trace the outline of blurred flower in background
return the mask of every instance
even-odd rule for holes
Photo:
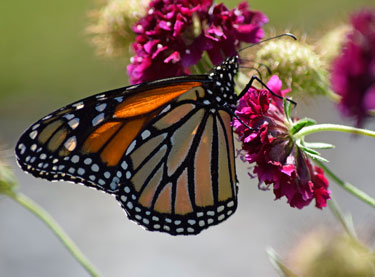
[[[361,126],[371,111],[375,111],[375,10],[363,10],[351,16],[352,29],[347,36],[345,43],[342,48],[342,53],[333,61],[332,70],[332,88],[341,98],[339,105],[340,111],[346,116],[351,117],[356,119],[356,125]]]
[[[200,1],[196,0],[153,0],[150,4],[146,15],[135,24],[133,29],[136,34],[136,42],[132,45],[135,53],[128,68],[128,74],[132,84],[163,78],[188,74],[192,71],[188,68],[199,62],[206,50],[209,58],[204,59],[200,64],[206,63],[208,70],[211,66],[211,62],[216,65],[221,62],[227,57],[233,55],[242,42],[252,43],[258,41],[265,35],[261,28],[269,19],[261,12],[249,10],[248,4],[244,2],[231,11],[222,4],[213,4],[211,0]]]
[[[352,29],[348,24],[342,24],[338,26],[331,29],[325,34],[321,36],[319,40],[315,44],[315,49],[318,54],[325,65],[325,68],[329,70],[331,66],[332,61],[341,53],[342,47],[345,42],[346,37],[347,33]]]
[[[304,152],[298,147],[290,133],[292,126],[292,122],[287,117],[284,112],[283,101],[271,94],[265,89],[250,88],[250,90],[241,98],[235,114],[241,119],[241,122],[235,118],[233,124],[235,133],[237,133],[242,144],[242,160],[247,160],[250,164],[255,163],[253,172],[258,176],[260,189],[268,189],[271,184],[273,185],[273,191],[277,200],[285,195],[291,207],[296,207],[301,209],[315,199],[315,203],[316,207],[321,208],[325,207],[329,198],[328,181],[325,177],[322,169],[311,164],[311,162]],[[268,81],[267,86],[276,94],[282,96],[286,95],[290,90],[282,90],[282,81],[275,75]],[[253,129],[247,127],[242,123],[246,124]]]
[[[98,10],[91,11],[90,15],[96,20],[95,24],[89,26],[87,31],[93,36],[91,41],[96,45],[98,54],[109,56],[113,56],[128,55],[129,51],[130,45],[135,39],[135,35],[132,29],[132,25],[136,23],[145,13],[149,0],[109,0],[106,6]]]
[[[371,250],[359,241],[352,238],[345,234],[338,234],[320,229],[318,229],[303,235],[302,239],[296,245],[294,249],[290,252],[287,262],[290,269],[299,276],[317,276],[321,277],[342,276],[375,276],[375,257]]]

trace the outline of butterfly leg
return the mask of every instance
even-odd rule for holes
[[[285,99],[282,96],[278,95],[271,90],[258,76],[254,75],[253,75],[248,83],[245,87],[241,92],[238,97],[239,100],[250,88],[255,80],[257,81],[263,86],[273,95],[278,98],[283,99]],[[297,103],[289,98],[285,98],[288,101],[295,105],[296,107]]]
[[[243,125],[251,131],[255,131],[258,129],[254,128],[253,128],[249,126],[240,119],[235,113],[236,106],[232,105],[234,106],[225,105],[223,106],[228,113],[232,116],[232,118],[234,117],[235,118]]]

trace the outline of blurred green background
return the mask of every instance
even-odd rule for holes
[[[265,253],[266,247],[271,245],[285,257],[290,249],[302,235],[321,225],[334,230],[342,230],[328,209],[318,210],[312,205],[302,211],[290,208],[284,199],[275,202],[272,193],[257,190],[257,180],[249,180],[247,166],[237,162],[238,177],[240,182],[239,207],[236,213],[226,222],[210,229],[195,237],[175,238],[162,234],[147,232],[129,221],[113,197],[82,186],[62,182],[52,183],[24,174],[15,164],[13,155],[10,149],[9,160],[21,184],[20,189],[48,210],[72,237],[83,251],[106,276],[145,276],[277,276]],[[22,131],[38,119],[57,108],[94,93],[127,85],[126,67],[130,57],[111,59],[97,56],[86,29],[92,20],[88,18],[88,12],[100,6],[103,0],[54,1],[48,0],[9,0],[0,2],[0,146],[4,143],[12,150]],[[73,259],[52,233],[37,219],[24,209],[5,197],[0,197],[0,276],[87,276],[86,272]],[[299,34],[306,34],[308,38],[317,37],[332,27],[346,20],[351,12],[365,6],[375,6],[374,0],[317,0],[313,1],[293,0],[276,1],[254,0],[249,2],[251,8],[262,11],[271,19],[266,29],[278,32],[289,31]],[[371,194],[375,195],[373,178],[369,178],[373,168],[374,147],[373,142],[365,138],[354,140],[352,136],[328,133],[320,135],[319,140],[334,143],[338,148],[326,152],[331,168],[341,176]],[[374,228],[375,216],[372,209],[332,183],[331,189],[345,212],[351,212],[359,229]],[[333,103],[323,99],[305,106],[302,116],[312,116],[320,122],[343,122]],[[240,1],[224,1],[230,9],[236,6]]]
[[[3,1],[0,5],[0,53],[1,57],[0,68],[0,116],[2,120],[9,119],[21,120],[28,118],[36,118],[62,105],[93,93],[125,85],[127,84],[126,66],[130,59],[126,58],[110,59],[96,56],[94,47],[90,42],[90,37],[85,30],[91,21],[86,14],[106,1],[82,0],[78,1],[18,0],[12,1]],[[293,0],[275,1],[255,0],[249,2],[251,8],[263,11],[271,19],[266,29],[275,28],[279,31],[288,30],[305,32],[309,34],[325,31],[327,26],[331,26],[346,19],[348,13],[363,6],[374,4],[374,0],[339,0],[327,1],[323,0],[309,1]],[[240,1],[224,1],[232,9]]]

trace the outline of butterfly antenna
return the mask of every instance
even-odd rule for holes
[[[251,67],[241,66],[239,68],[249,69],[252,70],[256,71],[261,81],[263,81],[263,78],[261,73],[259,69],[255,67]]]
[[[263,63],[259,63],[259,67],[261,67],[261,66],[266,68],[268,74],[271,75],[272,73],[272,71],[269,66]]]
[[[295,40],[297,40],[296,36],[292,35],[294,34],[289,33],[286,33],[282,34],[269,38],[262,40],[258,42],[244,47],[238,50],[238,53],[244,50],[260,44],[265,42],[271,40],[286,36],[293,38]]]

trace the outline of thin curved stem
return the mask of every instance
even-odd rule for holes
[[[335,103],[339,103],[342,97],[331,90],[329,88],[326,92],[326,94],[330,100],[331,100]]]
[[[343,216],[341,211],[337,203],[334,198],[331,197],[331,199],[327,201],[328,205],[328,206],[333,214],[338,220],[341,224],[345,230],[346,232],[352,239],[357,240],[357,236],[354,228],[352,223],[348,219]]]
[[[374,137],[375,137],[375,131],[368,130],[366,129],[362,129],[349,126],[334,124],[315,124],[317,125],[308,126],[301,129],[298,133],[294,134],[295,139],[296,138],[301,138],[307,135],[319,132],[326,131],[330,131],[343,132]]]
[[[319,161],[315,160],[313,161],[321,167],[322,167],[325,173],[341,187],[359,199],[373,207],[375,207],[375,198],[374,198],[370,196],[353,185],[349,183],[344,181],[336,175],[323,163]]]
[[[60,240],[66,247],[77,261],[88,271],[91,276],[99,276],[98,272],[76,245],[70,238],[58,223],[41,207],[31,199],[25,195],[16,191],[15,193],[11,193],[7,194],[14,200],[30,211],[35,215],[41,219],[56,235]]]

